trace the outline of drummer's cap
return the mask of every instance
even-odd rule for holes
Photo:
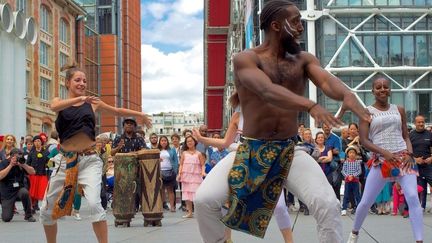
[[[134,123],[135,128],[137,125],[137,123],[134,117],[128,117],[124,119],[122,125],[123,126],[124,126],[126,122],[130,122]]]

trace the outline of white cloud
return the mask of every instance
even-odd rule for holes
[[[204,1],[190,0],[182,0],[175,2],[175,4],[173,6],[174,9],[183,14],[190,15],[194,15],[202,11],[204,7]]]
[[[141,8],[143,16],[141,57],[142,67],[142,92],[143,110],[148,113],[156,113],[164,111],[184,111],[203,112],[203,20],[200,15],[203,10],[203,1],[189,0],[159,0],[141,4]],[[159,50],[155,46],[161,47],[161,46],[170,48]]]
[[[158,43],[175,45],[183,47],[191,47],[202,41],[203,35],[203,26],[204,26],[202,17],[197,16],[197,14],[203,11],[203,1],[189,0],[181,0],[170,3],[164,2],[148,3],[142,5],[142,16],[151,15],[155,20],[143,23],[142,38],[144,43]]]
[[[144,6],[145,9],[146,7],[148,11],[144,10],[145,12],[145,14],[151,14],[155,19],[159,20],[163,19],[163,18],[166,14],[171,8],[171,4],[164,3],[160,3],[156,2],[158,3],[150,3],[146,6]]]
[[[203,58],[203,48],[202,42],[189,50],[165,54],[152,46],[144,43],[141,48],[142,56],[142,86],[143,110],[147,113],[154,113],[164,111],[203,111]]]

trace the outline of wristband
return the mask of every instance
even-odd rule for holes
[[[314,103],[313,105],[308,108],[307,112],[310,113],[311,110],[317,105],[318,105],[318,103]]]

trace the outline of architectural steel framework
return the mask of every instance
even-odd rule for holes
[[[411,106],[408,112],[411,116],[418,112],[420,104],[427,118],[431,120],[432,88],[432,7],[432,0],[402,0],[294,0],[301,11],[302,19],[305,23],[305,32],[304,43],[307,51],[317,56],[326,70],[342,79],[347,87],[351,90],[364,105],[370,104],[372,99],[371,88],[374,77],[379,74],[384,75],[392,81],[392,89],[396,102],[407,104]],[[224,97],[224,125],[229,119],[231,112],[226,101],[234,89],[233,76],[232,56],[245,48],[245,24],[246,0],[232,0],[231,5],[231,18],[228,37],[226,66],[227,74]],[[339,112],[342,104],[328,99],[310,81],[307,96],[311,99],[323,105],[333,112]],[[266,0],[255,0],[253,8],[255,27],[259,26],[258,17]],[[419,35],[426,41],[422,44],[429,56],[420,64],[418,59],[420,54],[418,45]],[[360,59],[361,63],[346,62],[341,65],[341,60],[347,59],[346,55],[354,55],[349,51],[345,51],[356,49],[356,58]],[[391,43],[392,38],[399,39],[399,55],[395,63],[392,58],[395,52]],[[327,49],[325,39],[329,35],[328,30],[333,31],[334,48]],[[385,56],[380,56],[379,38],[384,41],[388,52]],[[258,44],[263,41],[263,33],[255,31],[254,42]],[[351,113],[343,119],[350,122],[356,119]],[[372,53],[367,38],[371,39],[376,50]],[[406,55],[405,48],[411,48],[412,53],[408,53],[408,62],[404,59]],[[310,118],[308,121],[311,128],[315,126],[314,120]],[[412,38],[411,45],[403,39]],[[424,97],[420,101],[420,93]]]
[[[370,92],[370,89],[365,89],[367,83],[372,81],[374,76],[380,73],[384,75],[390,79],[393,84],[392,92],[404,92],[406,93],[419,91],[428,92],[432,92],[432,85],[425,88],[416,88],[416,85],[423,81],[432,71],[431,60],[427,66],[402,65],[398,66],[381,65],[371,56],[373,56],[359,37],[366,35],[378,36],[383,34],[396,35],[412,35],[419,34],[432,35],[432,30],[428,29],[419,29],[415,28],[418,24],[428,16],[432,15],[432,9],[425,6],[412,6],[408,7],[402,6],[377,6],[373,0],[367,0],[363,1],[363,6],[338,6],[335,0],[330,0],[327,4],[323,4],[322,9],[317,9],[313,0],[306,0],[306,10],[301,11],[302,17],[307,23],[307,43],[308,51],[316,55],[316,22],[321,19],[325,18],[331,20],[341,29],[345,30],[346,34],[345,38],[336,50],[325,67],[325,69],[336,75],[345,74],[351,75],[368,73],[367,77],[354,86],[346,84],[356,95],[361,100],[358,93]],[[351,40],[360,50],[364,58],[369,61],[370,65],[339,67],[334,63]],[[363,26],[373,21],[377,16],[383,20],[387,21],[392,30],[360,30]],[[404,27],[395,23],[389,16],[396,16],[400,15],[410,15],[414,17],[411,23]],[[354,26],[348,26],[339,19],[348,16],[360,16],[365,17],[360,23]],[[399,73],[409,73],[417,78],[411,82],[404,84],[392,76]],[[317,89],[312,83],[309,87],[309,97],[317,102]],[[310,126],[314,126],[314,121],[310,119]]]

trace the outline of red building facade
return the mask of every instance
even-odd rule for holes
[[[231,11],[230,12],[231,0],[205,0],[205,17],[204,38],[205,42],[204,47],[204,78],[204,98],[205,122],[208,126],[209,130],[221,130],[223,126],[224,98],[224,92],[227,81],[227,46]]]

